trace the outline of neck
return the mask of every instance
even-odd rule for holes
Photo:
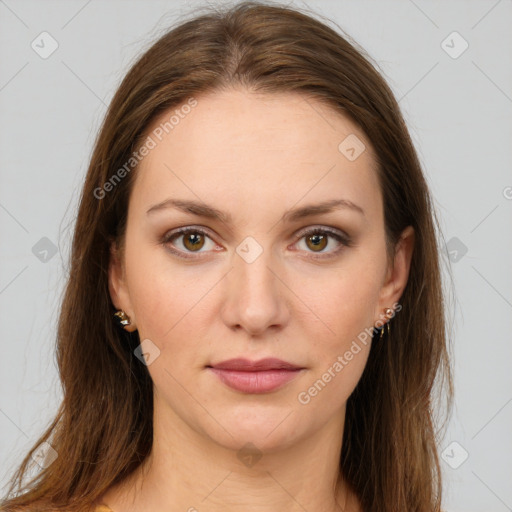
[[[103,501],[115,512],[137,512],[141,510],[163,511],[180,510],[191,512],[227,512],[243,510],[247,512],[274,512],[279,509],[294,512],[333,512],[359,510],[349,507],[351,500],[348,489],[339,472],[339,465],[344,418],[344,410],[334,417],[315,434],[288,446],[270,445],[260,450],[253,445],[245,445],[237,450],[214,441],[210,438],[189,428],[175,417],[167,416],[166,421],[157,421],[165,417],[155,412],[152,451],[140,467],[126,480],[105,495]]]

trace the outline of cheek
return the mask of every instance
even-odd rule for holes
[[[344,260],[341,265],[324,277],[319,275],[316,280],[306,279],[299,281],[300,287],[298,293],[306,298],[305,302],[314,313],[305,324],[311,345],[312,371],[310,376],[297,397],[298,403],[310,407],[312,411],[318,408],[317,415],[322,416],[326,402],[339,407],[344,404],[358,383],[363,372],[368,358],[373,331],[374,309],[379,295],[380,269],[373,255],[361,251]],[[311,281],[315,281],[318,286],[311,287]]]
[[[336,279],[330,280],[323,285],[324,294],[318,290],[313,294],[308,295],[307,305],[320,317],[318,322],[308,322],[308,338],[311,344],[312,370],[309,377],[297,394],[297,402],[302,406],[308,406],[305,410],[320,422],[325,418],[326,404],[330,404],[329,410],[337,410],[344,405],[359,381],[364,370],[370,350],[373,331],[373,317],[374,305],[378,295],[377,279],[369,273],[365,275],[360,272],[347,272],[339,273]]]
[[[312,328],[319,330],[323,333],[321,337],[316,336],[312,338],[319,348],[331,346],[339,350],[367,328],[373,326],[375,306],[378,300],[380,289],[379,269],[366,258],[355,254],[336,269],[330,269],[323,274],[318,274],[315,280],[309,277],[297,281],[297,293],[314,314],[307,317],[314,321]]]
[[[131,247],[126,253],[126,267],[131,304],[136,314],[137,325],[141,339],[149,338],[161,347],[174,343],[174,350],[180,350],[185,346],[189,348],[199,341],[201,330],[206,328],[214,313],[211,304],[212,291],[219,282],[218,272],[205,270],[198,271],[197,267],[178,265],[163,247],[148,245],[148,241],[142,241],[136,250],[137,245],[135,239]],[[195,325],[191,336],[191,325]],[[187,343],[182,343],[185,338]]]
[[[296,399],[299,407],[304,408],[303,412],[320,424],[324,422],[325,418],[343,409],[347,401],[357,385],[363,372],[369,355],[370,345],[357,342],[348,345],[344,351],[339,351],[333,354],[313,372],[309,379],[297,394]]]
[[[144,240],[139,241],[134,239],[126,251],[126,273],[128,277],[128,286],[132,306],[136,314],[137,327],[141,337],[153,339],[157,342],[178,323],[186,315],[193,293],[193,283],[187,282],[180,278],[181,274],[174,271],[168,260],[163,247],[150,245]]]

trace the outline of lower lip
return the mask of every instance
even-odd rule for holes
[[[281,370],[251,371],[242,371],[228,370],[213,368],[208,368],[212,371],[219,377],[222,382],[231,388],[246,393],[263,393],[275,390],[283,386],[287,383],[295,378],[300,372],[300,370]]]

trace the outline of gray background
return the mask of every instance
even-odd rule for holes
[[[510,370],[512,315],[512,230],[512,152],[512,1],[345,1],[311,0],[307,3],[296,1],[292,5],[308,7],[336,22],[374,57],[398,98],[408,122],[434,196],[448,249],[443,257],[453,274],[455,292],[451,301],[456,394],[455,410],[441,446],[446,489],[444,508],[449,511],[512,511],[512,374]],[[65,277],[76,204],[96,132],[117,85],[133,60],[171,24],[199,3],[179,1],[0,1],[0,259],[0,346],[0,485],[5,485],[11,472],[56,412],[61,395],[53,351],[58,308]],[[40,33],[46,31],[58,42],[58,49],[44,60],[31,46],[32,41],[42,46]],[[45,50],[50,49],[50,39],[45,39]]]

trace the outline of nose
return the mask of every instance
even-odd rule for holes
[[[252,336],[260,336],[270,329],[276,330],[281,329],[289,322],[289,309],[287,301],[287,289],[284,276],[280,276],[276,264],[272,260],[271,250],[264,250],[254,261],[249,262],[237,254],[233,255],[233,267],[226,277],[224,306],[221,313],[223,321],[232,329],[242,329]]]

